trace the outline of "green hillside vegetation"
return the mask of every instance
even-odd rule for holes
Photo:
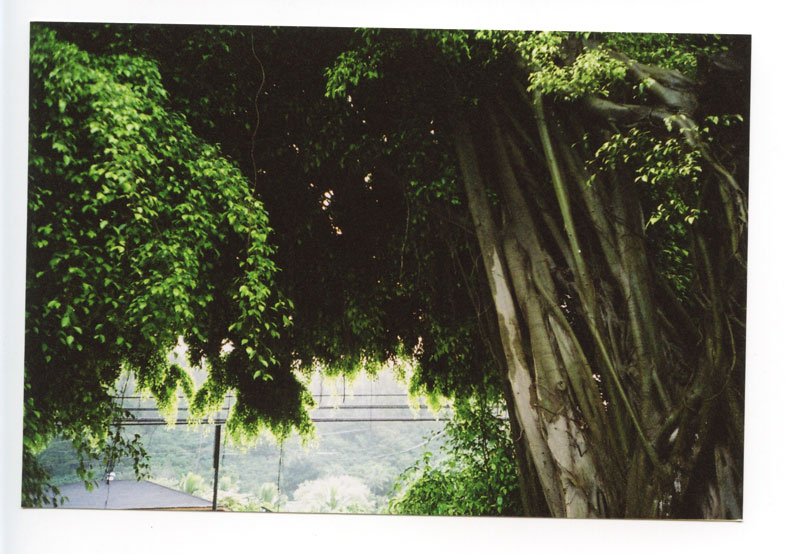
[[[316,423],[316,440],[306,445],[298,435],[282,442],[264,437],[250,447],[237,445],[224,435],[221,453],[219,496],[220,505],[229,509],[259,511],[263,505],[274,511],[287,508],[287,503],[302,484],[328,479],[343,479],[344,486],[356,480],[368,490],[370,501],[361,505],[364,510],[376,512],[385,507],[398,477],[418,459],[426,448],[436,450],[443,442],[444,421],[386,421]],[[212,499],[214,425],[199,425],[126,426],[121,429],[130,440],[137,433],[149,457],[149,479],[169,487]],[[378,379],[361,378],[353,382],[327,381],[321,390],[322,379],[312,389],[326,394],[325,405],[348,405],[358,401],[372,405],[379,401],[400,405],[408,401],[405,387],[393,381],[389,372]],[[52,474],[55,485],[74,482],[79,461],[69,441],[55,440],[38,457],[43,467]],[[361,417],[398,417],[398,410],[325,410],[325,417],[336,415],[346,418],[355,413]],[[135,479],[136,475],[130,459],[121,459],[113,467],[117,479]],[[299,511],[318,511],[316,503],[293,503],[290,508]],[[128,405],[154,406],[153,401],[129,401]],[[96,467],[93,475],[101,480],[103,467]],[[415,412],[406,409],[404,417],[415,418]],[[265,489],[275,489],[275,499]],[[134,393],[134,388],[129,383],[127,393]],[[277,501],[278,482],[282,501]],[[393,394],[401,396],[370,396]]]

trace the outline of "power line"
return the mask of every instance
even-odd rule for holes
[[[173,425],[204,425],[208,424],[215,425],[227,423],[227,419],[204,419],[199,421],[187,419],[178,419],[171,421],[161,418],[140,418],[116,421],[114,425],[131,426],[145,426],[160,425],[164,426]],[[380,418],[366,418],[362,417],[346,418],[318,418],[312,417],[311,421],[316,423],[351,422],[419,422],[448,421],[450,417],[433,418],[429,417],[407,418],[394,417]]]
[[[346,398],[357,397],[408,397],[408,394],[404,393],[378,393],[374,394],[362,393],[347,393]],[[128,399],[137,400],[147,398],[141,395],[121,395],[119,396],[113,396],[114,399]],[[327,394],[316,394],[313,396],[322,398],[329,397],[343,397],[346,395],[340,394],[325,393]],[[176,399],[188,399],[185,395],[177,394]],[[235,395],[230,394],[223,397],[225,399],[230,399],[235,398]]]
[[[352,422],[356,423],[371,422],[423,422],[446,421],[450,419],[449,410],[445,408],[441,417],[430,417],[431,407],[424,405],[413,407],[407,404],[382,404],[373,402],[368,404],[347,404],[318,406],[309,410],[312,423],[335,423]],[[215,416],[198,419],[187,417],[177,417],[173,420],[162,417],[133,417],[115,422],[115,424],[127,426],[149,426],[226,424],[231,401],[235,396],[230,394],[225,396],[226,404],[218,409]],[[328,417],[314,416],[313,413],[325,410],[370,410],[369,417]],[[142,395],[120,396],[114,397],[121,400],[138,400],[138,407],[122,407],[132,414],[145,414],[151,412],[161,412],[157,407],[141,407]],[[413,413],[425,412],[424,417],[416,416],[373,417],[373,410],[404,410]],[[408,397],[402,393],[392,393],[364,394],[356,393],[348,396],[353,397],[395,397]],[[175,411],[183,413],[190,410],[189,406],[178,406]],[[337,394],[319,394],[318,398],[331,397],[342,397]],[[179,399],[187,397],[178,394]]]
[[[417,409],[407,405],[389,405],[373,404],[355,405],[351,404],[338,406],[337,405],[319,406],[313,408],[309,411],[324,410],[355,410],[378,409],[402,409],[412,411],[419,411],[430,410],[429,406],[419,406]],[[124,408],[131,412],[156,412],[161,411],[157,408]],[[176,411],[188,411],[190,407],[177,407]],[[223,407],[218,411],[228,411],[229,407]]]
[[[380,455],[370,458],[370,460],[375,460],[408,452],[416,449],[422,446],[426,446],[436,437],[442,434],[445,430],[441,430],[431,436],[422,442],[409,448],[403,450]]]

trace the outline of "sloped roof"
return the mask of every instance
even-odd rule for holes
[[[59,508],[109,509],[174,509],[211,510],[212,502],[144,480],[140,481],[130,480],[114,480],[109,482],[100,481],[98,486],[91,491],[87,491],[83,483],[75,483],[59,486],[62,495],[68,498]]]

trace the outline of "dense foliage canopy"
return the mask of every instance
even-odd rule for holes
[[[274,247],[266,211],[252,194],[250,182],[215,148],[195,136],[182,116],[165,107],[166,94],[154,63],[126,55],[92,57],[71,44],[58,41],[53,31],[34,29],[30,62],[32,71],[27,309],[25,453],[26,470],[37,466],[31,454],[56,434],[71,439],[82,459],[107,458],[127,453],[141,460],[141,446],[135,440],[113,447],[105,441],[111,421],[124,416],[110,396],[121,372],[135,373],[139,388],[152,392],[164,409],[173,402],[177,387],[192,396],[192,379],[168,357],[182,335],[195,362],[207,361],[211,376],[193,399],[198,415],[220,404],[229,388],[255,400],[241,405],[233,424],[253,426],[257,418],[302,427],[309,425],[305,412],[282,400],[302,388],[286,373],[270,374],[277,361],[267,341],[277,339],[286,323],[286,301],[273,291]],[[43,496],[39,481],[25,479],[24,494],[32,500]],[[266,401],[273,407],[270,413],[253,414]],[[81,464],[80,476],[89,479],[94,476]]]
[[[108,388],[125,369],[166,402],[182,377],[163,360],[180,335],[190,345],[194,363],[208,362],[211,378],[195,396],[198,415],[231,389],[238,393],[235,423],[242,431],[308,429],[304,408],[309,401],[297,374],[319,366],[330,372],[373,370],[391,359],[414,359],[412,381],[421,390],[467,398],[487,383],[508,406],[524,513],[556,516],[739,517],[741,497],[749,41],[742,37],[471,31],[152,27],[67,25],[33,29],[27,356],[26,453],[57,432],[98,453],[112,418]],[[27,458],[31,484],[42,482]]]

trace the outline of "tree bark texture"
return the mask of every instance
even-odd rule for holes
[[[568,111],[549,103],[537,91],[509,107],[508,98],[486,103],[469,118],[452,118],[451,128],[468,202],[494,304],[508,394],[527,509],[533,514],[560,517],[741,517],[744,306],[746,199],[736,180],[701,139],[690,112],[695,103],[689,91],[668,88],[689,86],[687,79],[633,63],[630,70],[640,78],[648,78],[662,103],[654,107],[617,105],[608,100],[589,98],[579,110]],[[645,237],[644,207],[630,171],[609,172],[589,185],[586,160],[592,156],[579,145],[588,117],[608,125],[662,122],[666,116],[676,116],[681,139],[697,151],[708,169],[699,192],[704,213],[694,225],[686,225],[692,274],[689,298],[679,298],[658,272]]]

